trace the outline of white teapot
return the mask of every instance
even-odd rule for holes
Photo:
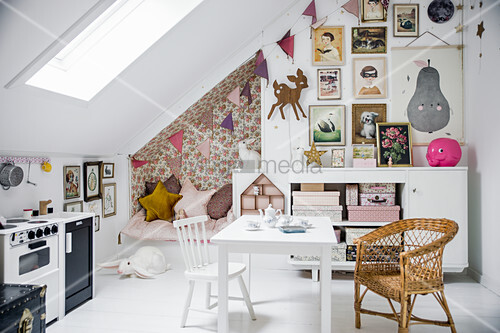
[[[278,220],[279,216],[283,215],[282,214],[281,209],[276,210],[272,208],[272,204],[269,204],[268,208],[267,208],[263,211],[266,213],[263,213],[262,209],[258,209],[261,217],[262,221],[266,224],[271,228],[275,226]]]

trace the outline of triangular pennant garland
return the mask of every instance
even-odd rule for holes
[[[310,26],[314,29],[316,29],[321,26],[327,21],[328,17],[326,16]]]
[[[312,0],[312,1],[306,9],[302,14],[303,15],[308,16],[312,16],[312,24],[316,23],[317,21],[316,13],[315,2],[314,0]]]
[[[220,126],[224,128],[226,128],[232,131],[234,131],[234,128],[232,116],[232,112],[230,112],[228,116],[223,120]]]
[[[180,179],[182,177],[181,176],[182,157],[180,153],[177,157],[172,158],[168,158],[166,159],[166,163],[170,169],[171,173],[173,173],[176,177]]]
[[[237,87],[227,96],[227,99],[238,106],[240,105],[240,89],[241,88]]]
[[[358,0],[350,0],[342,6],[346,11],[352,14],[358,18],[359,20],[359,5]]]
[[[133,158],[131,161],[132,166],[135,168],[141,167],[142,166],[150,162],[146,161],[137,160]]]
[[[212,140],[208,139],[198,146],[197,147],[197,148],[203,156],[207,159],[209,159],[210,155],[210,147],[211,141]]]
[[[213,126],[213,111],[214,110],[210,109],[201,114],[199,118],[199,119],[201,122],[207,129],[212,130]]]
[[[262,50],[260,50],[258,54],[255,66],[257,67],[258,66],[264,61],[264,55]]]
[[[252,100],[250,86],[249,81],[247,81],[244,87],[241,92],[241,95],[239,96],[245,96],[248,98],[248,102],[249,106],[252,102]]]
[[[256,68],[253,73],[265,79],[269,80],[267,64],[267,60],[265,58]]]
[[[183,139],[183,130],[180,130],[175,134],[170,137],[169,136],[169,140],[180,153],[182,153]]]
[[[289,38],[283,39],[278,42],[278,44],[285,53],[289,56],[293,58],[294,50],[294,36],[290,36]]]
[[[290,37],[291,35],[291,29],[289,29],[285,35],[284,35],[280,41],[282,41]]]

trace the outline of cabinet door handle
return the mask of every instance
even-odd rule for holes
[[[67,254],[72,253],[72,233],[66,233],[66,244],[65,251]]]
[[[413,189],[413,193],[416,193],[416,190],[418,189],[414,188]]]

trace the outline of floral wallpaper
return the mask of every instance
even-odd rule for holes
[[[173,172],[182,183],[187,176],[199,190],[218,189],[224,185],[231,182],[231,170],[238,166],[238,141],[248,137],[257,139],[249,148],[260,152],[261,119],[260,78],[253,74],[256,59],[252,59],[235,70],[177,118],[131,157],[134,159],[149,162],[137,168],[131,167],[131,215],[135,214],[139,208],[138,199],[144,195],[146,181],[166,180]],[[249,81],[252,100],[249,106],[247,96],[240,96],[240,107],[227,99],[227,95],[238,86],[242,89]],[[183,145],[181,153],[174,147],[169,138],[183,129]],[[207,140],[211,139],[210,148],[210,158],[205,158],[197,148],[201,144]],[[225,128],[220,126],[221,122],[232,112],[234,131]]]

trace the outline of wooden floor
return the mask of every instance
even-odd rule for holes
[[[184,278],[181,264],[176,267],[152,280],[120,277],[110,270],[101,270],[96,275],[96,298],[86,303],[66,316],[63,320],[54,323],[47,329],[48,333],[113,332],[216,332],[217,324],[215,315],[193,312],[188,316],[187,327],[183,329],[179,328],[180,319],[188,284]],[[312,282],[310,271],[299,271],[255,269],[252,274],[251,296],[257,317],[257,321],[251,321],[242,301],[230,301],[230,332],[247,333],[253,332],[272,333],[280,332],[295,333],[319,332],[319,283]],[[500,297],[490,291],[463,274],[448,274],[445,278],[445,291],[458,332],[500,332]],[[353,292],[352,273],[334,273],[332,283],[332,332],[397,332],[397,324],[385,318],[362,315],[362,329],[358,330],[354,327]],[[445,318],[433,296],[423,296],[417,301],[415,314],[423,316],[430,316],[437,319]],[[366,305],[389,311],[388,303],[379,297],[370,295],[366,297]],[[449,332],[448,328],[424,325],[411,326],[410,332]],[[195,289],[194,301],[202,305],[204,288]],[[238,296],[237,281],[230,283],[230,294]]]

